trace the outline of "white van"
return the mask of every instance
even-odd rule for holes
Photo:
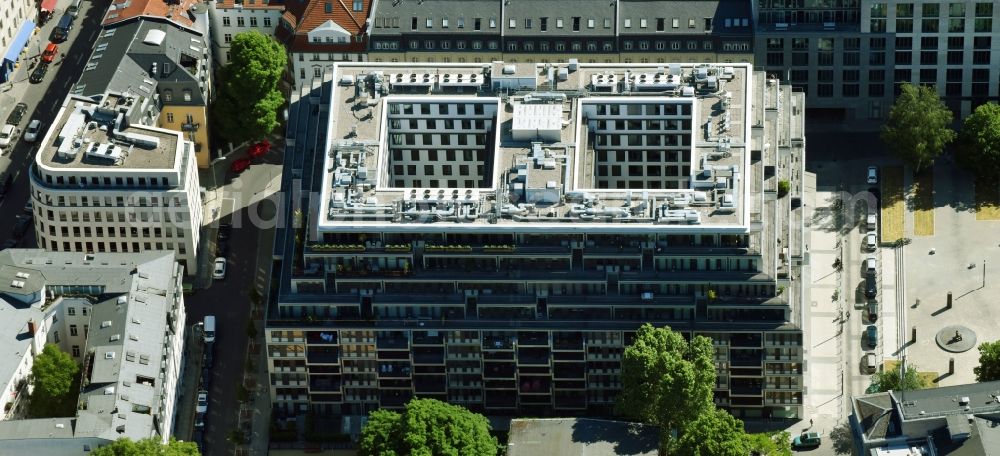
[[[204,337],[204,341],[207,343],[211,343],[215,341],[216,329],[216,321],[214,316],[209,315],[204,317],[203,329]]]

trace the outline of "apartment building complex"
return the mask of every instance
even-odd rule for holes
[[[84,455],[119,438],[155,438],[166,442],[173,430],[176,402],[182,363],[185,313],[182,290],[182,269],[171,252],[117,253],[86,254],[9,248],[0,253],[0,334],[10,354],[0,364],[0,376],[4,405],[0,429],[0,453],[45,456]],[[27,398],[32,388],[28,378],[34,357],[40,354],[45,344],[55,344],[82,365],[79,401],[75,416],[26,420]]]
[[[718,373],[714,401],[741,417],[804,417],[800,271],[803,256],[801,199],[804,173],[803,97],[746,64],[586,64],[570,58],[566,64],[492,63],[338,63],[327,76],[332,82],[322,99],[326,131],[315,138],[295,138],[297,147],[317,147],[314,165],[305,165],[301,192],[288,191],[293,228],[279,230],[276,253],[281,260],[266,325],[270,393],[279,413],[362,414],[377,407],[398,408],[415,396],[436,398],[495,415],[609,413],[620,384],[620,356],[641,323],[668,325],[687,336],[704,335],[714,340]],[[791,195],[778,198],[778,181],[791,181]]]
[[[968,115],[979,103],[1000,98],[1000,6],[994,2],[969,0],[943,1],[883,1],[859,0],[786,2],[778,0],[762,0],[754,3],[756,18],[755,44],[756,65],[805,93],[810,111],[818,118],[837,120],[880,120],[887,115],[902,82],[934,85],[946,104],[959,116]],[[871,122],[871,126],[876,129],[880,122]]]
[[[210,3],[213,29],[213,44],[217,61],[221,64],[228,63],[230,42],[237,33],[256,30],[266,35],[273,35],[287,47],[290,60],[290,69],[295,85],[322,74],[323,68],[337,61],[364,61],[367,48],[367,27],[370,12],[376,2],[372,0],[333,1],[327,0],[309,0],[281,2],[268,0],[221,0]]]
[[[572,0],[557,2],[532,1],[508,2],[493,0],[434,0],[412,1],[378,2],[370,29],[369,60],[377,62],[437,62],[476,63],[503,60],[510,63],[565,62],[572,57],[584,63],[748,62],[752,60],[752,8],[749,2],[738,0],[689,0],[669,1],[623,0],[609,2],[602,0]]]
[[[37,242],[40,247],[50,251],[87,253],[120,252],[134,253],[155,250],[172,250],[189,275],[197,272],[197,258],[202,211],[194,144],[180,132],[144,125],[140,122],[157,103],[151,96],[155,83],[147,77],[124,93],[108,92],[95,99],[72,95],[67,98],[41,142],[30,173],[31,193]]]
[[[127,93],[132,91],[138,96],[152,99],[151,108],[139,122],[180,132],[195,145],[195,156],[199,167],[208,167],[210,162],[208,107],[213,98],[211,57],[208,8],[195,0],[172,1],[162,0],[129,0],[113,2],[105,14],[101,32],[77,83],[71,90],[73,94],[99,100],[107,92]]]
[[[7,0],[0,3],[0,50],[3,56],[0,62],[0,83],[8,82],[16,66],[22,63],[22,57],[31,50],[25,51],[25,46],[35,31],[36,25],[35,21],[36,15],[35,2],[28,0]]]

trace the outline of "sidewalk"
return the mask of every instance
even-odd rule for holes
[[[0,84],[0,121],[5,120],[17,103],[21,101],[30,85],[28,79],[33,68],[29,69],[31,61],[39,56],[42,50],[48,44],[51,33],[57,24],[58,18],[51,19],[45,24],[39,27],[37,26],[38,16],[31,18],[36,24],[35,32],[26,44],[19,60],[18,65],[7,82]],[[57,0],[56,16],[68,7],[70,0]],[[86,17],[88,11],[84,10],[80,12],[80,18]],[[69,47],[72,43],[68,41],[60,45],[60,47]],[[57,64],[65,57],[59,57],[53,65]],[[79,30],[73,32],[74,38],[79,35]],[[38,12],[36,7],[33,13]]]

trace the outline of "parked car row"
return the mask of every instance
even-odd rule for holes
[[[864,227],[866,232],[863,238],[863,250],[870,253],[862,259],[861,271],[864,276],[864,295],[866,302],[865,311],[868,323],[862,335],[863,352],[860,366],[863,373],[868,374],[874,373],[877,369],[878,354],[873,351],[866,350],[876,350],[879,340],[879,333],[878,328],[874,323],[878,320],[879,312],[879,306],[878,259],[877,255],[879,243],[878,230],[878,204],[874,207],[869,207],[865,219]],[[866,178],[866,183],[870,185],[877,185],[879,181],[879,172],[877,166],[870,166],[867,171]]]

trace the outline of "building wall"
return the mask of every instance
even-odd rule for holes
[[[170,105],[164,104],[157,119],[158,127],[181,132],[187,140],[193,141],[197,167],[202,168],[207,168],[211,161],[209,142],[209,133],[208,110],[207,106],[198,106]],[[197,124],[197,129],[193,131],[185,131],[185,124]]]
[[[184,141],[181,147],[180,169],[159,171],[107,169],[64,170],[60,173],[40,172],[35,164],[31,173],[32,197],[36,235],[40,247],[54,251],[97,252],[129,252],[151,250],[175,250],[179,262],[185,265],[188,275],[197,273],[197,252],[202,215],[198,175],[192,143]],[[97,178],[98,186],[102,186],[106,176],[114,183],[121,179],[121,188],[81,189],[78,185],[58,184],[59,174],[76,178]],[[138,181],[139,175],[158,181],[162,178],[169,179],[166,187],[141,186]]]
[[[759,24],[755,39],[755,60],[762,68],[805,92],[809,109],[832,119],[857,120],[882,120],[889,112],[900,83],[909,82],[934,85],[944,101],[959,118],[968,114],[983,101],[1000,98],[1000,5],[976,0],[918,2],[862,0],[857,8],[841,11],[842,15],[825,17],[835,11],[768,11],[758,15],[759,20],[772,22]],[[870,128],[877,128],[880,122],[869,122]]]
[[[230,55],[229,42],[238,33],[254,30],[268,36],[273,36],[283,10],[283,5],[261,5],[256,7],[228,8],[218,6],[217,2],[210,2],[209,15],[211,19],[211,36],[213,55],[218,65],[224,65],[228,63]]]
[[[0,54],[0,59],[5,54],[10,44],[26,19],[37,20],[37,8],[35,2],[30,0],[7,0],[0,3]]]
[[[291,73],[296,80],[297,86],[305,83],[313,78],[321,76],[324,69],[332,67],[334,63],[344,61],[360,62],[367,61],[367,54],[355,52],[316,52],[296,51],[294,50],[289,53],[289,59],[291,63]]]

